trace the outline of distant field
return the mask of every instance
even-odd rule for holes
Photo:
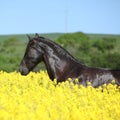
[[[5,40],[9,39],[10,38],[17,38],[17,40],[21,43],[26,43],[28,40],[26,34],[16,34],[14,35],[0,35],[0,43],[4,41]],[[108,37],[117,38],[115,39],[119,41],[116,42],[120,43],[120,35],[105,34],[86,34],[89,36],[90,40],[94,40],[99,39],[104,37]],[[49,33],[47,34],[40,34],[40,35],[48,38],[52,40],[56,40],[58,38],[65,33]],[[120,44],[116,44],[119,45],[115,47],[120,47]],[[29,34],[32,36],[34,36],[34,34]]]
[[[7,40],[7,39],[15,37],[19,40],[21,41],[19,42],[24,42],[28,41],[27,38],[26,34],[17,34],[15,35],[0,35],[0,42],[4,41],[2,40]],[[91,40],[97,39],[105,37],[109,37],[116,38],[118,40],[120,40],[120,35],[108,34],[87,34]],[[48,38],[52,40],[55,40],[60,37],[60,36],[64,34],[65,33],[50,33],[46,34],[40,34],[40,35]],[[30,34],[28,35],[34,36],[34,34]]]
[[[8,71],[12,71],[20,69],[19,68],[20,60],[21,60],[24,54],[25,50],[28,40],[27,36],[25,35],[27,34],[17,34],[19,35],[15,34],[17,35],[0,35],[0,70]],[[120,48],[120,35],[114,35],[98,34],[86,34],[89,38],[89,40],[93,41],[98,39],[98,40],[105,37],[111,38],[115,38],[117,41],[116,40],[116,45],[114,51],[118,52]],[[63,33],[52,33],[50,34],[40,34],[40,35],[48,38],[52,40],[57,40],[61,35],[62,37]],[[73,54],[74,57],[81,58],[81,56],[76,56]],[[85,57],[87,58],[84,58],[87,60],[88,57],[87,56],[89,55],[85,54],[87,55],[82,57]],[[80,52],[82,51],[76,49],[75,47],[74,50],[78,50],[76,51]],[[32,36],[33,36],[33,34],[29,34]],[[68,50],[71,54],[71,50],[70,52],[68,48]],[[40,67],[38,66],[39,67],[35,69],[37,69]],[[74,43],[77,44],[79,43]],[[86,61],[84,62],[87,63]],[[71,49],[73,49],[72,47]],[[41,68],[41,65],[40,66]]]
[[[3,70],[8,72],[10,71],[14,71],[14,70],[18,71],[19,67],[20,61],[22,58],[24,54],[26,46],[28,42],[28,38],[27,38],[26,34],[21,34],[17,35],[0,35],[0,70]],[[48,38],[52,40],[56,40],[60,35],[63,35],[60,33],[57,33],[53,34],[42,34],[40,35]],[[33,34],[29,34],[32,36],[33,36]]]
[[[16,37],[19,41],[24,42],[26,42],[28,40],[26,34],[17,34],[19,35],[15,34],[17,35],[0,35],[0,42],[4,40],[8,40],[7,39]],[[40,35],[48,38],[53,40],[57,39],[61,34],[62,36],[62,33],[52,33],[50,34],[40,34]],[[34,34],[30,34],[28,35],[34,36]]]
[[[92,39],[93,39],[105,37],[113,37],[120,40],[120,35],[110,34],[86,34]],[[11,37],[16,37],[23,41],[26,40],[26,34],[15,34],[11,35],[0,35],[0,41],[3,40],[7,39]],[[39,34],[42,36],[47,37],[54,40],[58,38],[60,36],[64,34],[65,33],[47,33],[49,34],[45,33],[47,34]],[[30,34],[28,35],[34,36],[34,34]]]

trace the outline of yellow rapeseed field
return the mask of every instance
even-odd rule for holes
[[[90,85],[86,88],[82,86],[75,85],[71,82],[67,81],[56,85],[56,81],[52,82],[48,77],[46,71],[42,71],[38,73],[31,72],[29,75],[25,76],[21,76],[20,73],[14,72],[9,73],[1,71],[0,74],[0,120],[120,120],[120,88],[118,88],[114,85],[109,84],[108,86],[104,85],[103,91],[101,87],[97,88],[96,89],[90,86]]]

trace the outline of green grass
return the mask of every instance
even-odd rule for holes
[[[19,35],[15,34],[17,35],[0,35],[0,70],[8,71],[12,71],[17,70],[18,72],[20,62],[24,54],[25,50],[28,40],[28,39],[26,35],[27,34],[17,34]],[[115,47],[114,51],[119,52],[120,46],[120,35],[114,35],[98,34],[87,34],[89,38],[89,39],[95,41],[93,40],[104,38],[102,37],[115,38],[117,40],[116,43],[116,49]],[[50,34],[39,34],[42,36],[48,38],[52,40],[56,40],[62,35],[64,34],[62,33],[52,33]],[[37,71],[40,67],[41,69],[41,65],[37,67],[36,68]],[[31,34],[29,35],[33,36],[35,35]],[[42,68],[44,68],[43,66]]]
[[[19,65],[22,58],[24,54],[26,46],[28,42],[28,38],[27,38],[26,34],[21,34],[19,35],[0,35],[0,70],[2,70],[7,71],[7,72],[16,70],[17,72],[19,69]],[[52,40],[55,40],[61,35],[63,34],[57,33],[53,34],[40,34],[40,35],[48,38]],[[37,66],[35,70],[38,70],[39,65],[38,68]],[[30,34],[30,36],[35,36],[32,34]]]

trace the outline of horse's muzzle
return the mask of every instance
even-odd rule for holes
[[[30,72],[29,71],[26,67],[20,67],[19,71],[21,74],[22,75],[26,75]]]

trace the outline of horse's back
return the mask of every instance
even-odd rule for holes
[[[81,75],[79,76],[81,83],[83,83],[87,85],[87,82],[91,82],[92,86],[97,87],[102,85],[103,84],[107,84],[112,83],[112,80],[115,80],[115,83],[118,85],[120,85],[120,70],[112,70],[100,68],[94,68],[86,66],[84,66],[84,70],[83,68]]]
[[[119,86],[120,84],[120,70],[110,70],[113,76],[114,76],[116,81]]]

